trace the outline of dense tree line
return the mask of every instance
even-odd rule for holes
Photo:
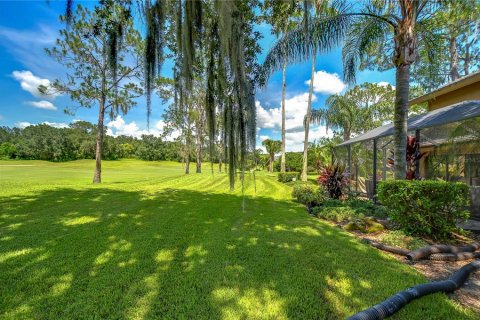
[[[58,128],[43,124],[29,126],[23,129],[18,128],[0,127],[0,158],[57,161],[65,161],[83,159],[96,159],[97,126],[86,121],[78,121],[65,128]],[[107,135],[105,130],[102,151],[102,159],[113,160],[124,158],[135,158],[150,161],[166,160],[177,161],[181,160],[179,141],[168,141],[164,138],[151,135],[144,135],[140,138],[125,136],[114,137]]]

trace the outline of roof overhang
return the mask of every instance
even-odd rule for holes
[[[473,118],[480,117],[480,100],[471,100],[462,102],[415,116],[409,118],[407,122],[407,127],[409,131],[418,130],[422,129],[446,124]],[[393,135],[394,133],[394,129],[393,124],[387,124],[364,133],[340,144],[337,147],[350,145],[356,143],[367,141]]]

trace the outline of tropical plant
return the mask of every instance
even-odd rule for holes
[[[269,155],[269,163],[268,170],[273,173],[273,167],[275,159],[275,154],[279,152],[281,149],[281,142],[276,140],[267,139],[262,142],[262,144],[266,150]]]
[[[409,180],[419,179],[420,178],[417,174],[417,164],[420,160],[420,159],[424,157],[425,153],[420,152],[420,145],[415,136],[407,136],[406,148],[406,160],[407,166],[406,175],[406,179]],[[387,161],[388,166],[394,166],[394,160],[392,155]],[[393,153],[393,151],[390,152]]]
[[[345,141],[349,140],[352,134],[357,135],[381,125],[385,121],[390,119],[393,113],[395,91],[391,85],[381,85],[373,83],[366,83],[353,87],[343,94],[335,94],[330,96],[326,101],[326,109],[312,110],[311,121],[314,123],[321,123],[325,124],[327,128],[339,129]]]
[[[440,30],[430,27],[432,14],[444,6],[446,2],[423,0],[379,0],[368,2],[364,5],[340,1],[336,6],[337,13],[334,17],[314,19],[289,34],[276,43],[266,57],[263,70],[267,77],[274,71],[280,69],[281,62],[286,58],[291,62],[304,60],[311,56],[315,50],[319,52],[325,52],[339,44],[341,39],[345,38],[342,49],[344,76],[347,82],[354,82],[357,68],[375,67],[381,69],[396,68],[396,89],[394,123],[395,177],[399,179],[405,179],[406,165],[405,159],[406,150],[407,122],[410,76],[410,66],[419,58],[418,51],[424,51],[429,53],[426,57],[431,60],[435,53],[433,44],[439,36]]]
[[[349,174],[346,170],[345,166],[338,163],[334,163],[334,164],[326,166],[321,169],[319,177],[317,178],[317,182],[326,189],[331,199],[340,199],[343,194],[345,188],[349,182],[348,178]]]
[[[298,23],[298,17],[300,13],[298,3],[294,1],[285,1],[265,0],[262,5],[264,20],[272,26],[272,33],[279,37],[283,36]],[[281,124],[281,149],[280,172],[286,172],[285,165],[286,161],[285,156],[285,141],[286,129],[285,125],[286,119],[286,108],[285,104],[286,92],[286,78],[287,60],[284,60],[282,71],[282,90],[281,113],[282,117]]]
[[[107,113],[112,120],[118,113],[126,114],[130,108],[137,103],[134,99],[143,95],[143,91],[135,82],[142,78],[144,65],[139,53],[143,45],[140,35],[133,27],[133,23],[129,18],[123,7],[112,1],[105,1],[103,5],[95,6],[92,12],[79,5],[71,17],[61,16],[61,22],[69,19],[70,25],[61,31],[55,47],[46,49],[46,52],[61,64],[66,67],[69,72],[65,81],[59,79],[54,81],[50,87],[40,86],[39,90],[45,94],[65,93],[69,95],[72,100],[78,102],[81,107],[90,108],[95,104],[99,107],[98,115],[96,153],[96,164],[93,183],[101,183],[101,164],[104,139],[104,118]],[[114,28],[117,32],[121,28],[123,40],[113,38],[111,33]],[[115,52],[109,52],[111,45],[110,41],[116,41]],[[76,109],[66,109],[68,113],[73,113]]]

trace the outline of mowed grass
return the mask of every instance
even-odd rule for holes
[[[339,229],[309,216],[302,206],[291,201],[291,188],[277,182],[275,176],[258,172],[254,184],[252,175],[247,175],[243,197],[240,188],[232,193],[228,191],[228,182],[225,174],[210,174],[207,166],[203,166],[206,173],[185,175],[179,163],[122,160],[104,163],[102,185],[91,185],[94,161],[51,163],[36,161],[0,161],[0,319],[341,319],[379,302],[398,291],[427,281],[412,268],[366,245]],[[442,294],[436,294],[412,303],[393,318],[402,319],[474,319],[475,315],[459,306]]]

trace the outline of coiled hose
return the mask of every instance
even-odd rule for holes
[[[480,258],[480,252],[464,252],[460,253],[452,254],[447,253],[433,254],[429,256],[430,261],[431,260],[440,261],[460,261],[472,259],[476,259]]]
[[[427,246],[411,252],[406,255],[409,260],[414,261],[427,257],[433,254],[442,253],[446,253],[455,254],[465,252],[473,252],[480,248],[480,243],[476,242],[465,246],[440,245],[433,245]]]
[[[462,267],[446,280],[422,284],[409,288],[396,294],[379,304],[358,313],[347,319],[350,320],[372,320],[383,319],[394,314],[411,301],[426,295],[438,292],[451,292],[461,287],[465,282],[471,273],[479,269],[480,269],[480,259],[473,262]]]

